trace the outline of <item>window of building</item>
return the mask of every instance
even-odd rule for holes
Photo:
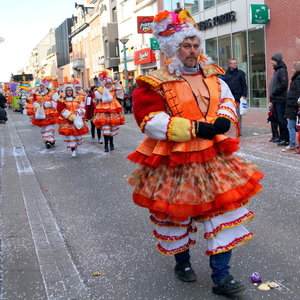
[[[217,0],[217,4],[221,4],[225,2],[228,2],[230,0]]]
[[[112,22],[117,22],[117,11],[115,6],[112,10]]]
[[[181,7],[180,2],[180,0],[164,0],[163,3],[164,10],[173,11]]]
[[[223,69],[227,69],[228,65],[228,62],[231,57],[231,36],[229,35],[225,35],[218,38],[218,48],[219,60],[219,64]]]
[[[121,16],[122,20],[120,21],[124,21],[130,18],[132,14],[133,4],[133,0],[127,0],[121,3]]]
[[[189,10],[191,14],[194,14],[199,12],[199,7],[198,0],[185,0],[184,3],[184,5],[185,9]]]
[[[250,107],[260,107],[267,108],[266,91],[266,77],[265,54],[264,43],[261,41],[264,41],[264,29],[259,29],[249,30],[249,63],[250,93]]]
[[[204,9],[207,9],[212,7],[215,6],[215,0],[204,0]]]
[[[218,61],[217,44],[217,38],[214,38],[206,40],[206,51],[205,51],[208,56],[213,60],[213,63],[218,65]]]
[[[234,33],[232,36],[233,52],[233,56],[231,57],[236,59],[238,63],[238,68],[244,71],[246,75],[248,74],[247,63],[247,58],[248,60],[247,53],[247,38],[246,31],[241,31],[243,32]]]

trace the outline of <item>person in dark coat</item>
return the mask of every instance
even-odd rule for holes
[[[284,116],[285,112],[287,91],[288,85],[288,77],[287,68],[285,64],[282,60],[282,53],[275,53],[270,60],[274,70],[274,73],[271,79],[270,88],[270,101],[274,109],[274,114],[279,126],[279,139],[272,142],[278,143],[278,146],[289,146],[289,133],[287,127],[287,121]]]
[[[242,125],[242,117],[239,110],[240,100],[242,98],[246,98],[247,94],[247,87],[245,73],[236,66],[238,66],[237,61],[236,59],[230,59],[229,62],[229,66],[225,74],[221,79],[222,79],[226,82],[230,89],[235,100],[238,104],[237,113],[239,120],[240,135],[241,135]]]
[[[0,107],[4,109],[6,106],[6,98],[1,92],[0,94]]]
[[[300,61],[297,61],[293,63],[292,68],[292,77],[289,90],[287,93],[285,113],[284,116],[287,120],[288,121],[287,126],[289,133],[289,144],[286,148],[281,151],[286,152],[290,152],[296,150],[295,146],[296,132],[296,121],[298,109],[298,100],[300,96]]]

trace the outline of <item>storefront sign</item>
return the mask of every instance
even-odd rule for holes
[[[150,49],[153,50],[160,50],[160,47],[158,41],[154,38],[150,38]]]
[[[137,17],[138,27],[138,33],[143,33],[141,34],[147,33],[151,33],[153,32],[151,26],[151,25],[153,22],[154,17],[152,16],[147,16],[145,17],[139,16]]]
[[[200,30],[204,30],[212,27],[221,25],[229,22],[236,21],[236,13],[235,11],[231,11],[231,12],[226,13],[206,20],[198,23]]]
[[[268,5],[256,4],[250,4],[250,23],[253,24],[268,24],[269,20],[269,10]]]
[[[137,51],[134,52],[134,64],[136,65],[148,63],[155,61],[156,61],[155,55],[153,51],[148,48],[147,48]]]

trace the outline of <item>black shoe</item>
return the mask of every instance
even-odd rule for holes
[[[55,145],[55,141],[51,142],[51,145],[54,146]]]
[[[103,151],[108,152],[109,152],[108,145],[105,145],[104,149],[106,149]]]
[[[278,143],[282,141],[278,138],[277,138],[273,140],[273,143]]]
[[[231,275],[226,275],[216,286],[212,287],[212,289],[213,293],[217,295],[225,295],[229,296],[240,292],[245,290],[246,288],[246,286],[242,283],[234,280],[233,276]]]
[[[197,278],[195,273],[191,266],[191,264],[189,261],[178,264],[176,264],[175,269],[175,275],[181,280],[185,282],[193,282],[197,281]]]
[[[289,144],[289,142],[284,141],[280,141],[282,142],[277,143],[277,146],[288,146]]]
[[[51,148],[51,143],[47,141],[45,144],[46,144],[46,148],[49,149]]]

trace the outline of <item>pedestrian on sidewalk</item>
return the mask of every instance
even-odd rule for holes
[[[101,85],[98,89],[94,91],[95,96],[98,102],[95,109],[95,113],[93,121],[96,127],[101,129],[103,133],[104,139],[104,146],[105,152],[109,152],[109,150],[114,150],[114,145],[113,138],[118,134],[119,126],[125,124],[125,120],[123,112],[123,108],[119,102],[116,97],[116,90],[113,84],[112,78],[105,71],[99,74],[98,78],[101,84]]]
[[[195,221],[203,222],[205,232],[204,236],[207,240],[207,253],[212,271],[213,293],[220,295],[232,295],[247,289],[244,284],[235,280],[229,271],[232,250],[248,242],[254,236],[244,227],[255,215],[246,209],[249,199],[261,190],[260,180],[263,176],[254,165],[233,153],[238,150],[238,120],[236,112],[237,105],[227,84],[217,76],[225,74],[222,68],[209,64],[207,57],[203,55],[203,37],[188,10],[180,10],[175,12],[163,11],[156,15],[152,26],[154,37],[158,40],[161,49],[170,59],[164,67],[149,74],[136,77],[138,86],[133,93],[133,111],[138,127],[148,136],[128,158],[139,166],[128,179],[128,183],[134,188],[133,197],[134,203],[148,209],[151,215],[150,219],[155,225],[154,235],[159,241],[157,245],[159,252],[168,256],[175,255],[175,275],[184,282],[192,282],[198,280],[190,262],[190,246],[196,244],[197,227]]]
[[[75,89],[73,85],[67,84],[65,87],[64,97],[58,100],[57,110],[60,114],[58,120],[59,126],[58,133],[65,136],[64,142],[68,143],[67,144],[67,148],[71,149],[71,156],[76,158],[76,152],[78,146],[82,145],[82,136],[90,131],[85,121],[85,104],[83,99],[76,94]]]
[[[247,90],[246,77],[244,71],[238,69],[238,63],[236,59],[230,59],[229,62],[228,68],[226,71],[225,75],[221,77],[227,84],[229,87],[235,100],[236,101],[238,106],[236,111],[238,116],[239,122],[240,135],[242,135],[242,117],[240,113],[240,107],[239,109],[241,98],[245,99],[247,95]]]
[[[300,96],[300,61],[295,61],[292,66],[291,73],[292,73],[292,77],[289,90],[287,93],[285,113],[284,117],[286,118],[288,122],[287,126],[289,133],[289,145],[284,149],[281,150],[284,152],[288,152],[295,151],[296,147],[295,143],[296,139],[296,121],[298,110],[298,100]]]
[[[273,67],[274,71],[273,75],[271,79],[270,88],[270,101],[274,109],[274,114],[279,126],[279,139],[273,141],[279,146],[289,146],[289,133],[287,127],[287,121],[284,116],[285,112],[287,91],[288,85],[288,77],[287,68],[285,64],[282,59],[282,53],[275,53],[271,59],[271,63]]]
[[[42,139],[45,144],[47,149],[51,148],[55,144],[55,140],[54,135],[55,131],[54,124],[56,124],[58,120],[57,103],[57,99],[59,99],[59,95],[55,89],[50,89],[49,85],[53,80],[49,77],[45,77],[40,83],[38,89],[33,94],[33,101],[34,113],[31,119],[32,124],[41,128]]]
[[[95,141],[95,129],[97,132],[98,142],[99,144],[103,144],[103,142],[101,140],[101,129],[99,128],[96,129],[96,128],[93,122],[94,115],[94,111],[96,106],[96,102],[95,98],[94,91],[97,87],[98,86],[92,86],[89,91],[85,98],[85,108],[86,112],[85,113],[85,117],[87,121],[90,121],[90,125],[91,125],[90,129],[92,137],[92,143],[96,142]]]

